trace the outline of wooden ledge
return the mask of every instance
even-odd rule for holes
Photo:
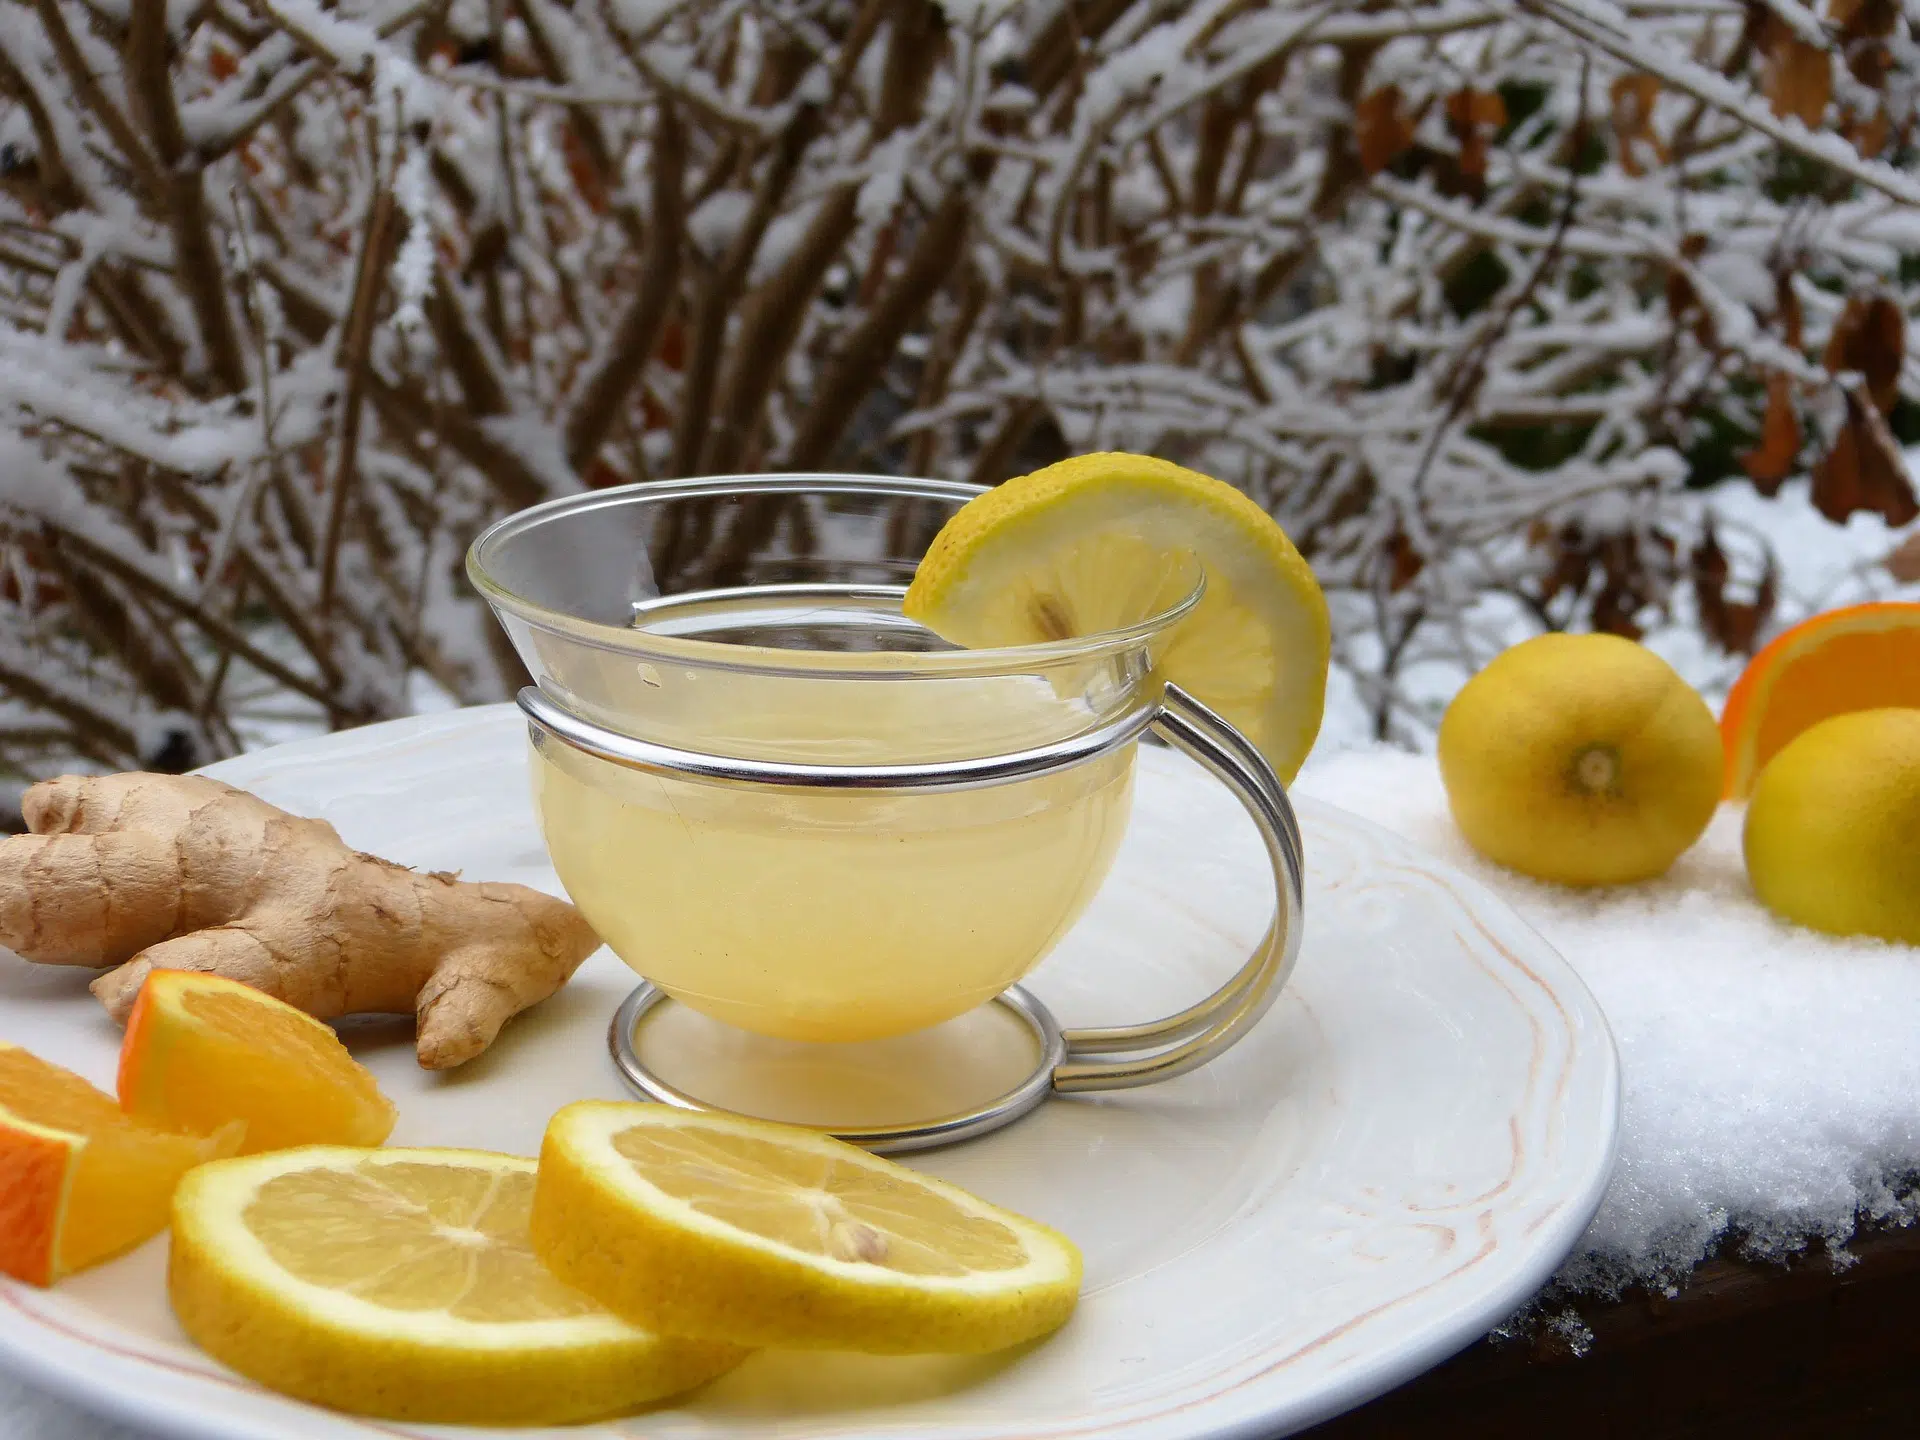
[[[1831,1440],[1916,1433],[1920,1426],[1920,1225],[1865,1233],[1847,1248],[1857,1262],[1839,1270],[1822,1251],[1782,1264],[1721,1258],[1706,1262],[1675,1298],[1634,1291],[1617,1302],[1576,1306],[1594,1339],[1583,1357],[1557,1336],[1498,1345],[1484,1340],[1384,1397],[1305,1433],[1309,1440],[1507,1440],[1682,1440]]]

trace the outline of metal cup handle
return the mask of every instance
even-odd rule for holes
[[[1274,920],[1243,966],[1218,990],[1186,1010],[1138,1025],[1064,1030],[1066,1058],[1053,1069],[1052,1089],[1060,1094],[1138,1087],[1168,1079],[1204,1065],[1237,1042],[1266,1012],[1291,974],[1299,953],[1304,913],[1303,841],[1285,788],[1263,755],[1232,725],[1176,685],[1168,684],[1150,729],[1231,787],[1259,829],[1272,870],[1276,899]]]

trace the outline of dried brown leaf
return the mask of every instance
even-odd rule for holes
[[[1641,546],[1636,536],[1620,533],[1607,536],[1598,544],[1598,558],[1604,577],[1603,585],[1593,604],[1592,619],[1596,629],[1638,640],[1645,633],[1637,618],[1650,601],[1653,586]]]
[[[1848,44],[1845,53],[1846,64],[1852,76],[1863,85],[1876,91],[1883,90],[1893,65],[1892,52],[1887,45],[1878,41],[1868,40]]]
[[[1401,95],[1397,86],[1387,85],[1362,98],[1355,107],[1355,140],[1362,166],[1368,175],[1378,174],[1412,146],[1415,128],[1403,109]]]
[[[1776,493],[1780,483],[1792,470],[1803,441],[1802,429],[1793,401],[1791,381],[1784,373],[1774,372],[1768,376],[1767,390],[1768,399],[1762,422],[1759,444],[1742,456],[1741,464],[1761,494],[1770,496]]]
[[[1847,418],[1832,449],[1813,469],[1811,497],[1817,509],[1829,519],[1841,524],[1855,512],[1879,513],[1890,525],[1901,526],[1920,516],[1920,506],[1900,453],[1878,410],[1864,403],[1851,391],[1846,396]]]
[[[1903,584],[1920,584],[1920,531],[1908,537],[1885,557],[1884,566],[1893,578]]]
[[[1635,148],[1643,142],[1663,164],[1668,159],[1668,151],[1652,127],[1654,105],[1661,86],[1654,76],[1642,74],[1627,74],[1614,79],[1610,88],[1612,123],[1619,146],[1621,166],[1630,176],[1639,176],[1643,171]]]
[[[603,458],[597,458],[592,461],[583,478],[585,485],[590,489],[607,488],[624,484],[630,479]]]
[[[1883,415],[1890,414],[1897,399],[1899,375],[1904,356],[1905,317],[1898,304],[1884,296],[1854,296],[1849,299],[1829,336],[1822,363],[1830,373],[1859,372],[1864,378],[1873,401]]]
[[[1678,264],[1669,268],[1665,281],[1665,294],[1669,315],[1678,324],[1684,323],[1691,328],[1702,345],[1710,350],[1717,348],[1717,327],[1711,313],[1703,303],[1689,275]],[[1705,253],[1708,243],[1706,235],[1690,231],[1680,242],[1679,253],[1687,261],[1696,260]]]
[[[580,195],[591,211],[597,215],[605,215],[609,208],[609,195],[601,176],[575,126],[570,123],[561,127],[563,155],[568,173]]]
[[[1827,50],[1802,39],[1777,17],[1769,12],[1759,45],[1764,58],[1761,88],[1777,118],[1798,117],[1809,129],[1821,126],[1833,92],[1831,56]]]
[[[1849,41],[1865,38],[1883,39],[1891,34],[1899,16],[1895,0],[1832,0],[1828,7],[1829,18],[1839,26],[1843,38]]]
[[[1689,576],[1696,594],[1703,627],[1710,634],[1715,633],[1723,615],[1725,604],[1724,590],[1730,573],[1730,566],[1724,551],[1719,545],[1715,532],[1710,523],[1689,555],[1688,566]]]
[[[1876,109],[1871,116],[1864,120],[1859,119],[1852,110],[1847,111],[1841,129],[1843,137],[1865,158],[1875,158],[1884,151],[1891,134],[1891,121],[1884,106]]]
[[[1792,282],[1792,273],[1784,269],[1776,272],[1776,311],[1786,343],[1795,350],[1802,350],[1804,343],[1804,313],[1798,293]]]
[[[1597,630],[1637,641],[1643,637],[1645,631],[1635,618],[1640,607],[1638,596],[1609,582],[1595,599],[1592,615],[1593,626]]]
[[[1726,654],[1753,654],[1760,631],[1771,615],[1777,600],[1777,574],[1771,553],[1752,602],[1735,602],[1725,598],[1730,566],[1710,527],[1690,556],[1689,568],[1698,603],[1701,628]]]
[[[1396,531],[1388,542],[1385,550],[1389,587],[1392,592],[1401,591],[1419,575],[1425,564],[1424,558],[1403,531]]]
[[[1678,267],[1669,268],[1665,282],[1665,296],[1669,314],[1677,320],[1698,304],[1697,292],[1686,272]]]
[[[1568,526],[1551,538],[1548,546],[1553,556],[1552,563],[1542,580],[1540,599],[1542,605],[1549,604],[1562,593],[1571,591],[1577,594],[1585,590],[1595,559],[1594,553],[1576,529]]]
[[[1484,178],[1487,166],[1488,132],[1506,124],[1507,112],[1504,101],[1498,93],[1468,88],[1448,96],[1446,104],[1447,125],[1460,147],[1459,167],[1462,175],[1475,182]]]

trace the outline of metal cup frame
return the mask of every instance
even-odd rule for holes
[[[1064,1029],[1044,1004],[1022,985],[1011,986],[995,1000],[1024,1023],[1038,1042],[1038,1064],[1019,1084],[975,1108],[899,1126],[831,1128],[830,1133],[880,1154],[943,1146],[990,1132],[1027,1114],[1048,1097],[1133,1088],[1170,1079],[1209,1063],[1244,1037],[1277,998],[1297,960],[1303,926],[1304,884],[1302,837],[1284,786],[1265,758],[1234,726],[1176,685],[1168,683],[1114,720],[1066,739],[1001,755],[930,763],[856,766],[764,761],[681,749],[623,734],[580,717],[535,686],[518,694],[535,747],[560,743],[612,764],[661,777],[734,787],[909,794],[976,789],[1050,774],[1093,761],[1154,734],[1201,765],[1234,792],[1261,834],[1273,877],[1277,908],[1266,933],[1237,972],[1216,991],[1188,1008],[1143,1024]],[[639,1055],[634,1040],[639,1023],[668,996],[645,981],[618,1008],[609,1031],[609,1049],[624,1083],[645,1098],[692,1110],[718,1109],[659,1077]],[[946,482],[848,476],[820,485],[821,477],[789,476],[781,490],[823,489],[905,499],[962,499],[973,490]],[[721,496],[769,489],[726,478],[658,487],[679,493]],[[871,592],[873,586],[806,587]]]

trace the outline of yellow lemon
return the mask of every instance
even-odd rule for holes
[[[546,1272],[528,1245],[528,1216],[535,1185],[533,1161],[475,1151],[311,1146],[203,1165],[191,1172],[175,1193],[168,1284],[173,1309],[187,1334],[219,1361],[264,1385],[322,1406],[399,1420],[498,1425],[565,1424],[624,1412],[702,1383],[734,1366],[747,1352],[726,1344],[670,1338],[632,1326]]]
[[[1283,782],[1290,782],[1311,748],[1322,721],[1330,653],[1329,609],[1312,571],[1278,524],[1249,497],[1219,480],[1151,456],[1094,452],[1011,479],[969,502],[948,520],[920,562],[903,604],[905,614],[955,644],[974,649],[1054,641],[1138,624],[1182,599],[1179,557],[1196,556],[1206,575],[1206,590],[1197,608],[1183,620],[1159,660],[1160,673],[1230,721],[1263,752]]]
[[[812,1130],[642,1103],[577,1102],[555,1114],[544,1139],[531,1224],[532,1245],[554,1273],[649,1329],[755,1345],[897,1354],[987,1352],[1030,1340],[1062,1325],[1075,1307],[1082,1271],[1080,1252],[1059,1233],[956,1188]]]
[[[1488,858],[1535,878],[1577,885],[1625,883],[1659,876],[1700,836],[1717,806],[1721,788],[1722,747],[1718,726],[1706,704],[1666,662],[1636,643],[1608,634],[1538,636],[1504,651],[1468,682],[1449,706],[1438,733],[1438,758],[1453,817],[1470,843]]]
[[[1855,712],[1826,719],[1801,732],[1767,763],[1754,787],[1745,822],[1744,847],[1749,879],[1762,902],[1785,919],[1833,934],[1873,936],[1920,946],[1920,709],[1890,708]]]

